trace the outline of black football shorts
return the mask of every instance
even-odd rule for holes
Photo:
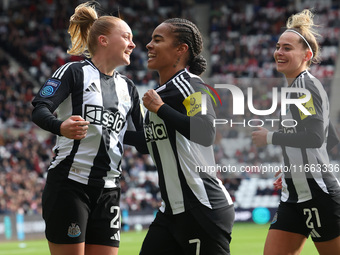
[[[81,243],[103,245],[119,247],[120,235],[120,209],[119,205],[120,195],[120,188],[115,188],[111,189],[105,188],[91,187],[68,179],[67,181],[56,183],[48,182],[45,187],[42,198],[43,215],[46,225],[45,235],[48,240],[53,243],[60,244],[68,244]]]
[[[230,250],[229,246],[231,239],[231,232],[235,214],[233,206],[228,206],[223,208],[212,210],[204,206],[200,206],[189,211],[175,215],[170,215],[158,212],[154,221],[150,226],[141,248],[140,255],[195,255],[199,254],[204,255],[230,255]]]
[[[328,241],[340,236],[340,207],[339,203],[328,195],[324,193],[319,196],[315,199],[300,203],[293,203],[281,202],[269,228],[272,229],[276,229],[301,234],[307,237],[310,235],[314,242],[319,242]]]

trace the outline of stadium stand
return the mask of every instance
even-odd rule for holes
[[[311,72],[322,80],[329,95],[332,95],[332,80],[335,76],[340,26],[340,7],[337,1],[290,1],[274,0],[270,1],[258,0],[252,4],[245,1],[137,1],[116,1],[102,0],[101,3],[104,11],[117,15],[119,6],[119,14],[132,28],[137,47],[131,57],[131,65],[119,70],[137,83],[141,95],[145,90],[157,86],[157,75],[146,70],[146,46],[154,27],[166,18],[182,16],[194,20],[198,18],[195,14],[195,5],[203,5],[210,10],[204,13],[208,15],[209,25],[205,35],[210,65],[207,81],[211,84],[224,83],[237,84],[245,91],[250,85],[254,86],[254,107],[258,109],[269,109],[271,104],[271,90],[273,86],[283,86],[280,74],[275,71],[272,55],[278,35],[284,25],[283,21],[292,13],[303,8],[315,6],[324,28],[321,31],[322,63],[313,67]],[[55,138],[41,131],[30,121],[31,109],[30,103],[41,84],[63,63],[80,59],[66,54],[69,42],[67,33],[68,19],[79,1],[53,0],[25,1],[11,0],[0,5],[0,173],[0,214],[9,214],[23,209],[26,214],[41,214],[40,202],[46,170],[53,155],[52,150]],[[279,193],[272,188],[273,174],[264,174],[259,171],[260,164],[280,165],[281,159],[281,149],[276,146],[269,146],[265,149],[256,149],[251,143],[250,136],[251,128],[240,128],[236,126],[225,125],[218,128],[215,147],[216,163],[221,166],[235,166],[238,170],[242,166],[250,170],[246,172],[221,171],[217,173],[235,201],[236,208],[253,208],[258,206],[275,207],[279,200]],[[149,156],[138,154],[133,147],[126,147],[122,164],[122,209],[133,211],[158,208],[160,202],[156,169]],[[241,121],[232,114],[231,94],[221,92],[223,107],[216,107],[217,116]],[[340,156],[340,145],[331,154],[332,160],[338,160]],[[260,118],[246,112],[246,119]],[[333,120],[339,124],[339,119]]]

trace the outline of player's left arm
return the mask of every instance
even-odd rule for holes
[[[159,117],[163,119],[165,123],[175,129],[188,139],[204,146],[209,146],[214,143],[216,131],[213,125],[215,117],[215,112],[210,97],[207,97],[207,101],[206,105],[207,109],[205,114],[202,114],[202,104],[201,100],[203,95],[201,88],[206,88],[201,80],[197,78],[192,78],[190,83],[196,93],[191,94],[188,98],[181,99],[179,103],[184,111],[179,111],[166,104],[164,104],[158,109],[157,114]]]
[[[336,146],[339,142],[339,138],[333,125],[331,121],[330,121],[328,130],[327,143],[327,151],[330,152],[334,146]]]

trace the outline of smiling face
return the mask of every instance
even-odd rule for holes
[[[185,67],[182,63],[178,63],[178,59],[186,52],[187,48],[183,51],[183,44],[176,43],[176,38],[174,34],[171,29],[171,25],[166,23],[162,23],[154,30],[152,36],[152,40],[145,46],[148,50],[148,60],[147,65],[149,69],[158,71],[160,75],[162,81],[162,77],[170,78],[174,74],[179,70]]]
[[[123,20],[119,20],[121,21],[116,22],[115,26],[112,30],[111,34],[107,35],[107,45],[105,54],[113,64],[116,67],[122,65],[130,65],[130,56],[134,48],[136,47],[132,40],[132,32],[129,26]]]
[[[276,49],[274,52],[274,58],[276,63],[276,67],[277,71],[282,73],[288,78],[295,78],[303,71],[307,69],[307,62],[311,56],[311,51],[307,50],[301,41],[299,36],[293,32],[288,32],[283,33],[280,37],[276,45]]]

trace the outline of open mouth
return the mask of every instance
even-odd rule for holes
[[[148,53],[148,59],[151,59],[156,57],[156,55],[152,53]]]

